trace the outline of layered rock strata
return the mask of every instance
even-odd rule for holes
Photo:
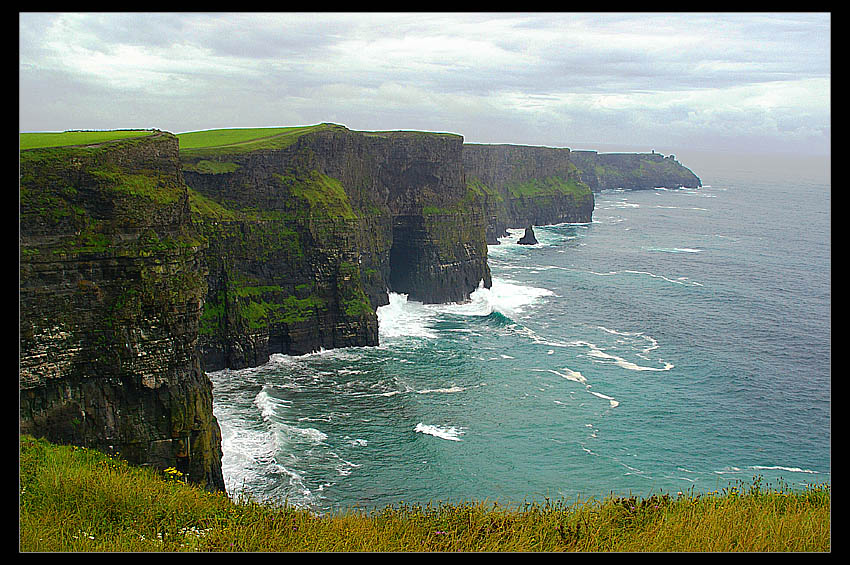
[[[531,146],[467,144],[464,147],[464,165],[467,181],[484,196],[485,208],[488,218],[487,241],[491,244],[499,243],[497,238],[506,234],[506,228],[521,228],[531,225],[546,225],[562,223],[586,223],[592,220],[594,200],[591,190],[581,179],[580,172],[572,161],[570,149]]]
[[[407,294],[409,299],[424,302],[463,301],[482,283],[491,286],[486,256],[485,216],[465,182],[462,160],[463,139],[458,135],[417,132],[357,132],[332,124],[322,124],[259,146],[218,146],[180,151],[185,181],[192,188],[196,226],[208,239],[209,284],[201,324],[201,346],[206,369],[237,368],[261,364],[273,353],[298,354],[325,348],[378,344],[376,308],[388,303],[387,290]]]
[[[206,286],[203,245],[190,224],[188,193],[180,174],[177,139],[171,134],[153,131],[151,136],[90,146],[65,147],[20,151],[20,334],[19,365],[20,431],[58,442],[95,447],[137,464],[178,468],[188,479],[214,490],[224,489],[221,467],[220,431],[213,414],[211,383],[202,369],[197,351],[198,323]]]
[[[595,192],[610,189],[618,189],[639,190],[659,188],[697,188],[702,186],[701,181],[694,173],[676,160],[674,155],[664,155],[657,153],[598,153],[594,151],[572,151],[571,157],[578,169],[580,178]]]
[[[431,303],[463,301],[480,285],[491,286],[486,247],[511,227],[592,221],[593,189],[699,186],[699,179],[669,156],[613,156],[543,147],[464,144],[460,135],[423,132],[358,132],[333,124],[293,128],[253,142],[210,144],[178,149],[178,137],[154,130],[147,136],[95,145],[25,150],[20,155],[20,431],[119,454],[131,462],[163,468],[174,466],[210,489],[222,489],[220,430],[212,412],[212,388],[204,370],[260,366],[274,353],[303,354],[314,350],[378,344],[377,308],[388,303],[388,291],[407,294],[409,299]]]

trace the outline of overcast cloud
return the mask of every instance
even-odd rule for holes
[[[398,13],[382,14],[360,13],[20,13],[20,131],[60,131],[72,129],[154,128],[176,133],[223,127],[283,126],[333,122],[358,130],[409,129],[457,132],[470,142],[531,144],[579,148],[642,147],[674,152],[686,148],[830,153],[831,18],[829,13],[677,14],[649,13]]]

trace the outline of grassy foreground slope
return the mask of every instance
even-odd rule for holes
[[[784,551],[827,552],[831,550],[830,527],[831,489],[826,484],[798,492],[764,488],[757,479],[754,484],[707,495],[683,494],[581,501],[570,504],[549,501],[510,508],[483,502],[454,505],[394,506],[369,512],[362,511],[320,516],[288,506],[234,500],[184,484],[174,469],[158,474],[147,468],[137,468],[98,452],[71,446],[57,446],[24,435],[20,439],[20,551],[132,552],[155,551],[377,551],[600,551],[657,552]]]

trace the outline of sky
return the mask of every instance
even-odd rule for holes
[[[219,13],[141,12],[81,13],[19,12],[19,127],[21,132],[80,129],[154,128],[175,133],[216,128],[290,126],[334,122],[355,130],[427,130],[462,134],[466,142],[519,144],[605,150],[619,148],[680,152],[685,149],[831,155],[831,13],[724,13],[561,13],[557,12],[453,13]]]

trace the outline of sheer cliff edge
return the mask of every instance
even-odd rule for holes
[[[592,220],[595,192],[606,189],[699,186],[699,178],[672,158],[654,154],[609,155],[547,147],[467,144],[458,134],[409,131],[354,131],[335,123],[300,127],[211,130],[175,135],[157,130],[20,135],[20,430],[25,433],[117,453],[129,461],[161,468],[175,467],[212,490],[223,490],[220,432],[212,410],[212,387],[205,371],[261,366],[274,353],[297,355],[322,349],[378,345],[377,308],[388,303],[388,292],[404,293],[411,300],[429,303],[461,302],[481,285],[492,285],[486,250],[509,228]]]

